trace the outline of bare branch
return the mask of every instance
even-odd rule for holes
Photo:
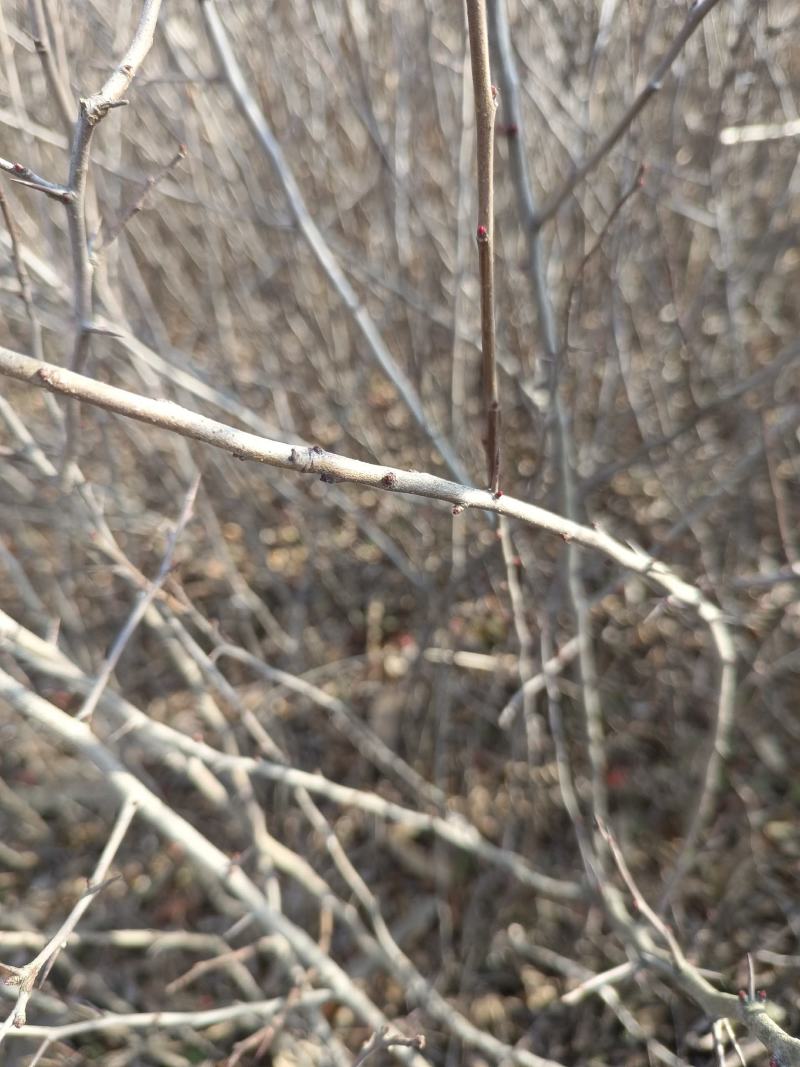
[[[661,89],[663,80],[688,41],[705,18],[720,0],[696,0],[691,5],[687,18],[667,51],[652,73],[644,88],[593,152],[577,166],[563,184],[543,205],[535,214],[531,222],[534,228],[538,229],[551,219],[574,190],[614,147],[624,135],[653,96]]]
[[[733,647],[722,611],[705,598],[698,589],[674,575],[664,563],[655,560],[644,551],[619,542],[604,531],[582,525],[529,503],[451,482],[432,475],[355,460],[325,451],[321,447],[299,448],[234,429],[168,401],[147,398],[0,347],[0,373],[64,396],[70,397],[223,449],[241,460],[249,459],[300,473],[319,475],[323,480],[351,481],[389,492],[396,492],[443,501],[460,508],[473,508],[513,517],[605,554],[633,572],[646,576],[678,601],[696,609],[710,629],[724,663],[733,662]]]
[[[146,590],[141,595],[128,619],[116,638],[98,674],[93,687],[76,716],[78,720],[90,720],[101,696],[126,646],[164,582],[169,572],[175,548],[179,537],[191,518],[195,499],[200,483],[200,476],[196,475],[186,494],[184,502],[174,528],[168,539],[167,547],[157,574]]]
[[[26,1025],[26,1006],[38,976],[43,969],[48,972],[56,956],[90,905],[96,894],[109,884],[103,880],[123,840],[137,809],[137,803],[129,798],[124,800],[113,829],[99,859],[86,891],[76,903],[68,916],[50,940],[33,960],[22,968],[14,968],[0,964],[13,975],[5,980],[5,984],[18,987],[19,991],[16,1006],[0,1027],[0,1044],[12,1025],[18,1030]]]
[[[120,235],[130,221],[142,208],[146,197],[186,156],[187,150],[185,145],[181,144],[172,158],[155,174],[148,177],[142,189],[124,211],[111,229],[102,230],[91,244],[91,257],[95,257],[108,248]]]
[[[426,415],[417,391],[388,348],[369,313],[359,298],[308,210],[300,189],[280,145],[248,86],[213,0],[201,0],[200,6],[212,44],[238,106],[263,150],[272,163],[300,231],[363,336],[372,357],[391,381],[414,419],[439,452],[452,475],[462,481],[468,481],[469,477],[452,446]]]
[[[74,192],[69,188],[50,181],[36,174],[25,165],[0,158],[0,169],[11,176],[11,180],[17,184],[43,193],[50,198],[68,205],[74,198]]]
[[[500,412],[495,345],[494,246],[494,217],[493,174],[495,117],[497,108],[496,90],[491,83],[486,8],[486,0],[467,0],[467,8],[477,133],[478,199],[477,243],[479,252],[483,389],[486,426],[484,443],[486,452],[488,487],[496,495],[500,490]]]

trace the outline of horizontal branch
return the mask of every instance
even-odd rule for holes
[[[729,666],[735,662],[735,650],[721,609],[704,597],[699,589],[677,576],[665,565],[642,550],[620,542],[601,529],[582,525],[531,503],[453,482],[430,474],[361,461],[326,451],[318,446],[294,446],[245,432],[187,409],[171,401],[142,396],[0,347],[0,373],[40,388],[93,405],[219,448],[242,460],[250,460],[300,473],[317,474],[324,482],[354,482],[382,490],[442,501],[452,505],[454,515],[470,508],[512,517],[604,554],[627,569],[648,578],[675,600],[693,608],[710,628],[721,662]]]
[[[140,1030],[200,1030],[229,1023],[251,1026],[285,1011],[301,1012],[310,1008],[319,1008],[335,998],[331,990],[323,989],[305,991],[301,996],[290,1003],[287,996],[254,1002],[235,1003],[216,1008],[194,1011],[164,1011],[98,1015],[91,1019],[59,1025],[32,1025],[18,1031],[11,1030],[8,1036],[44,1040],[48,1043],[64,1042],[79,1037],[111,1031]]]

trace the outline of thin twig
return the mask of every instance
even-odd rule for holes
[[[69,204],[74,198],[74,193],[70,188],[48,180],[35,173],[28,167],[20,163],[10,161],[0,157],[0,169],[11,176],[13,182],[20,185],[43,193],[47,196],[64,204]]]
[[[426,415],[419,394],[390,351],[369,313],[355,291],[322,233],[309,212],[299,186],[280,145],[248,85],[213,0],[201,0],[200,7],[212,45],[237,104],[262,149],[271,161],[299,230],[358,328],[372,357],[392,383],[417,424],[436,448],[453,476],[463,482],[470,479],[447,438]]]
[[[493,165],[495,116],[497,108],[496,90],[491,83],[486,7],[486,0],[467,0],[467,11],[476,118],[478,186],[478,212],[477,241],[479,254],[483,390],[486,424],[485,439],[488,485],[491,492],[497,494],[500,490],[500,411],[495,344]]]
[[[79,113],[71,143],[67,188],[70,194],[65,203],[73,271],[73,294],[74,336],[70,367],[77,371],[82,370],[88,357],[91,336],[95,332],[93,318],[93,265],[90,258],[86,216],[91,142],[96,128],[110,110],[128,103],[123,97],[152,45],[162,0],[145,0],[140,18],[131,43],[119,64],[98,92],[79,101]],[[67,411],[66,437],[61,469],[66,486],[73,476],[73,460],[77,450],[77,408],[72,404]]]
[[[565,304],[563,330],[563,350],[567,350],[569,346],[569,325],[572,306],[576,289],[590,260],[600,248],[613,223],[629,199],[642,188],[644,183],[645,169],[644,165],[640,165],[630,186],[619,198],[607,218],[595,240],[583,257],[570,283]]]
[[[632,920],[622,904],[617,892],[605,879],[599,886],[608,909],[629,946],[647,966],[667,976],[712,1019],[735,1018],[771,1052],[775,1064],[785,1067],[800,1067],[800,1040],[787,1034],[770,1015],[764,998],[741,989],[738,996],[718,991],[687,958],[670,929],[645,899],[628,868],[621,850],[608,826],[600,825],[599,830],[606,840],[618,870],[631,894],[637,911],[666,943],[666,951],[654,945],[646,930]]]
[[[172,158],[155,174],[147,178],[144,185],[138,194],[120,216],[113,227],[100,233],[91,244],[91,255],[93,259],[108,248],[120,235],[130,221],[141,209],[148,194],[186,157],[187,149],[185,145],[181,144]]]
[[[8,232],[11,245],[12,260],[20,289],[20,293],[31,328],[31,345],[35,358],[44,359],[44,353],[42,339],[42,328],[35,308],[31,286],[16,225],[13,219],[7,198],[0,189],[0,207]]]
[[[286,998],[281,997],[259,1002],[236,1003],[202,1011],[162,1011],[135,1013],[113,1013],[58,1026],[31,1025],[19,1036],[43,1038],[50,1044],[67,1041],[76,1037],[124,1029],[141,1030],[162,1029],[166,1030],[201,1029],[218,1025],[227,1021],[269,1017],[282,1010],[286,1003]],[[298,1008],[309,1006],[323,1006],[335,997],[329,989],[319,989],[305,993],[297,1003]]]
[[[410,1038],[405,1038],[398,1034],[390,1032],[389,1028],[385,1026],[372,1034],[370,1038],[354,1061],[351,1067],[360,1067],[370,1056],[379,1051],[389,1049],[393,1047],[405,1047],[422,1051],[426,1044],[424,1035],[418,1034]]]
[[[0,1044],[12,1025],[18,1030],[26,1025],[26,1006],[40,972],[44,971],[43,980],[68,937],[75,928],[95,897],[109,882],[105,880],[107,872],[123,840],[137,809],[135,800],[125,797],[112,831],[94,870],[86,891],[76,903],[68,916],[50,940],[30,963],[21,968],[0,965],[13,974],[4,980],[6,985],[12,985],[19,988],[18,998],[15,1007],[0,1028]]]
[[[637,96],[614,126],[589,156],[577,166],[557,191],[543,205],[535,214],[531,224],[538,230],[554,216],[571,193],[617,144],[653,96],[661,89],[663,81],[675,60],[695,31],[720,0],[694,0],[684,23],[667,51],[654,70],[643,90]]]
[[[31,0],[29,7],[31,17],[34,46],[41,63],[50,91],[51,97],[55,100],[61,124],[69,135],[73,130],[76,114],[76,109],[49,42],[47,22],[41,0]]]
[[[528,269],[538,314],[545,359],[550,368],[550,390],[555,410],[555,427],[561,463],[561,478],[568,518],[575,519],[575,496],[574,475],[568,455],[570,444],[565,413],[557,386],[557,374],[559,351],[552,302],[547,284],[540,220],[529,176],[523,137],[518,76],[510,37],[505,0],[492,0],[489,11],[493,45],[496,50],[506,128],[514,131],[509,140],[509,154],[521,224],[528,238]],[[712,812],[722,764],[727,752],[733,719],[736,687],[736,651],[728,625],[721,613],[713,639],[720,666],[717,696],[705,769],[682,848],[661,903],[666,903],[696,858],[696,846]],[[569,587],[578,629],[578,651],[596,812],[601,815],[605,806],[605,783],[601,709],[591,637],[589,612],[577,556],[570,545],[569,563]],[[719,0],[702,0],[692,8],[686,24],[659,68],[665,73],[689,36]]]
[[[574,452],[569,415],[560,391],[561,356],[553,299],[547,279],[547,266],[541,231],[534,224],[536,203],[528,172],[519,96],[519,81],[512,49],[505,0],[492,0],[490,26],[498,63],[498,75],[502,88],[502,100],[506,129],[515,131],[509,139],[509,155],[520,221],[526,236],[528,248],[527,274],[536,308],[543,359],[539,360],[536,377],[547,389],[541,389],[540,407],[550,409],[557,472],[565,514],[572,522],[579,519],[580,511],[576,485]],[[606,765],[603,714],[593,642],[590,609],[582,573],[582,556],[576,544],[569,543],[567,551],[567,589],[576,624],[582,704],[591,772],[592,800],[595,813],[602,815],[607,809]]]
[[[94,685],[76,716],[78,720],[90,719],[107,684],[125,648],[168,575],[177,541],[192,516],[194,502],[200,483],[199,473],[193,480],[185,496],[182,508],[173,530],[168,539],[166,549],[156,576],[140,597],[129,617],[117,636],[98,674]]]

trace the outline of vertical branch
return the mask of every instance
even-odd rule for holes
[[[560,349],[553,297],[547,279],[547,267],[540,229],[534,225],[537,208],[527,164],[519,94],[519,81],[513,54],[504,0],[490,0],[489,9],[493,43],[498,64],[498,77],[502,92],[505,124],[509,137],[509,160],[521,225],[526,235],[528,248],[527,274],[537,312],[542,359],[536,375],[543,406],[549,402],[551,406],[553,439],[564,510],[568,518],[577,522],[580,511],[575,484],[573,448],[568,415],[559,389]],[[567,541],[567,589],[577,631],[581,695],[591,775],[593,813],[602,816],[607,812],[606,767],[603,716],[592,637],[590,609],[581,571],[581,551],[575,543]]]
[[[79,100],[79,112],[71,142],[67,189],[70,197],[65,202],[73,272],[73,307],[75,330],[70,366],[75,372],[83,369],[89,356],[89,344],[93,326],[93,267],[90,256],[86,217],[88,178],[92,138],[96,127],[111,109],[127,104],[124,95],[152,45],[162,0],[145,0],[137,27],[128,50],[100,90],[92,96]],[[68,482],[77,447],[77,407],[70,404],[67,413],[66,441],[62,465],[63,476]]]
[[[44,352],[42,342],[42,328],[35,307],[29,277],[23,260],[18,233],[7,200],[0,189],[0,209],[10,238],[12,258],[20,289],[20,296],[25,306],[26,314],[31,326],[31,349],[35,358],[44,359]]]
[[[69,134],[73,128],[75,117],[75,108],[61,71],[51,49],[46,20],[42,0],[30,0],[29,7],[34,47],[40,59],[50,92],[51,98],[55,101],[62,125]]]
[[[88,341],[92,324],[92,267],[89,254],[85,214],[88,170],[92,138],[96,127],[111,109],[128,104],[123,97],[152,45],[161,0],[146,0],[133,38],[125,55],[98,93],[80,101],[79,112],[71,145],[69,173],[67,186],[72,195],[66,206],[74,275],[74,310],[76,321],[76,334],[70,368],[80,372],[88,354]]]
[[[476,117],[478,188],[478,215],[477,238],[479,255],[483,393],[486,424],[485,448],[487,459],[487,472],[490,492],[499,494],[500,458],[500,411],[495,346],[493,177],[494,131],[496,108],[496,89],[491,85],[488,36],[485,0],[467,0],[467,10]]]
[[[560,470],[566,515],[574,521],[578,513],[572,466],[568,419],[558,387],[558,362],[560,354],[552,297],[547,282],[540,230],[566,196],[619,139],[652,94],[628,108],[626,124],[619,123],[592,156],[566,183],[563,190],[540,212],[533,193],[525,157],[518,78],[508,24],[505,0],[489,0],[489,13],[509,140],[509,159],[521,224],[528,238],[528,272],[539,317],[540,335],[546,359],[552,362],[551,375],[555,439],[560,458]],[[713,608],[701,616],[708,626],[720,665],[715,713],[704,775],[681,850],[670,875],[658,910],[665,909],[683,877],[695,862],[698,842],[712,815],[724,758],[728,751],[736,694],[736,651],[730,629],[720,609]],[[594,813],[601,815],[607,810],[602,708],[591,636],[591,617],[579,564],[579,549],[571,541],[568,545],[569,591],[578,631],[581,684],[590,761],[592,768],[592,796]],[[703,0],[692,7],[688,18],[649,83],[656,87],[702,18],[714,7],[718,0]]]

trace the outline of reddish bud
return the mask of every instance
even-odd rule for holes
[[[487,227],[483,225],[479,225],[477,228],[477,241],[482,242],[488,241],[488,231]]]
[[[504,493],[502,490],[498,489],[493,495],[494,499],[499,499],[503,497]]]
[[[759,989],[757,992],[758,1000],[762,1002],[766,1001],[767,997],[767,992],[763,989]]]
[[[737,994],[738,998],[741,1003],[746,1003],[748,999],[747,993],[744,989],[740,989]]]
[[[391,489],[395,487],[397,483],[397,477],[395,473],[390,471],[385,474],[381,479],[381,486],[387,489]]]

